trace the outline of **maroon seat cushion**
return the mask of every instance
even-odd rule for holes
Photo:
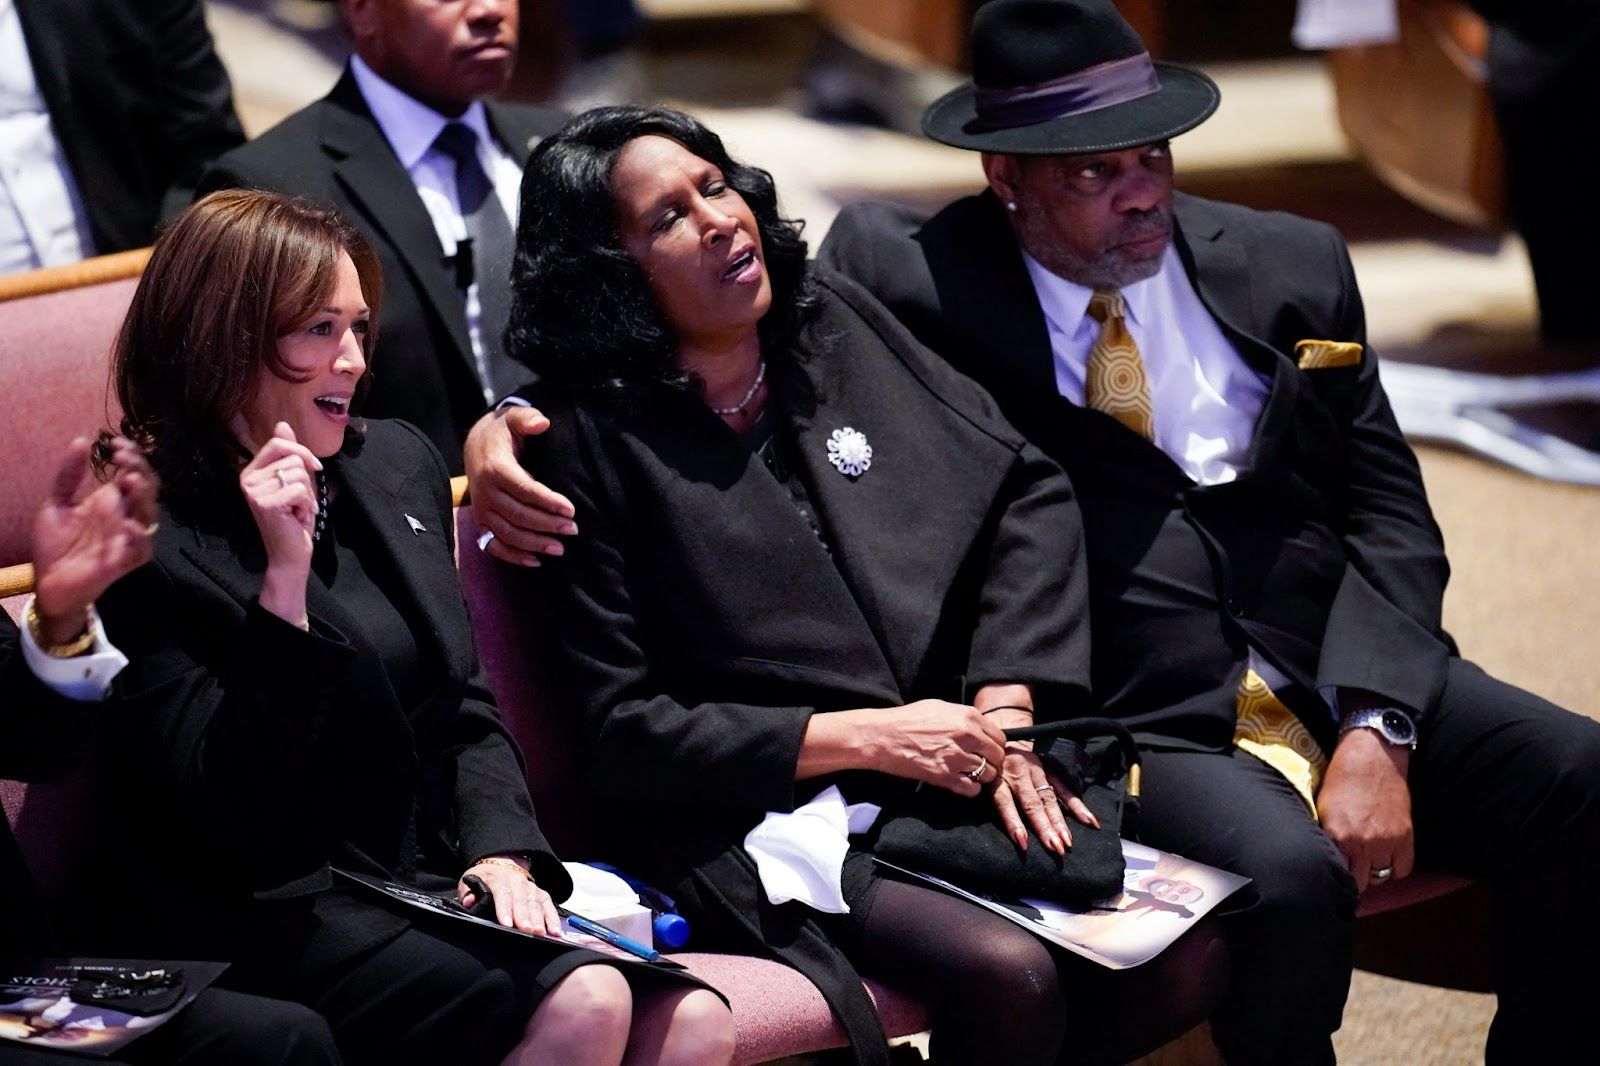
[[[470,608],[479,658],[503,720],[524,753],[530,789],[540,824],[558,854],[566,860],[599,859],[606,851],[603,829],[589,813],[590,805],[576,753],[576,738],[568,720],[553,703],[533,622],[535,590],[529,574],[480,552],[474,544],[479,532],[469,507],[456,508],[457,564],[463,591]]]
[[[1418,872],[1409,877],[1370,888],[1362,894],[1358,909],[1358,917],[1365,917],[1428,901],[1465,888],[1471,884],[1470,880],[1446,874],[1426,872]]]
[[[0,566],[26,561],[31,516],[47,490],[69,440],[80,434],[93,435],[120,415],[107,387],[110,353],[137,281],[124,280],[0,302],[0,365],[3,369],[4,392],[0,396],[0,502]]]

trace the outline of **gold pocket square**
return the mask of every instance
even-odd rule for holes
[[[1298,342],[1295,347],[1298,368],[1305,370],[1347,367],[1360,365],[1364,348],[1360,343],[1307,339]]]

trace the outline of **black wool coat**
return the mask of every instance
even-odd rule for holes
[[[102,614],[131,663],[118,679],[119,701],[95,766],[95,828],[126,905],[107,908],[103,896],[88,902],[113,920],[93,941],[125,954],[228,959],[244,970],[333,965],[406,929],[406,919],[332,891],[330,865],[444,889],[475,859],[494,852],[528,852],[537,881],[559,900],[570,892],[570,880],[548,846],[533,813],[520,753],[499,719],[476,659],[471,624],[454,568],[451,500],[443,462],[419,431],[402,422],[371,421],[363,444],[329,461],[341,488],[376,529],[385,558],[362,561],[368,569],[393,566],[402,591],[394,606],[426,635],[418,651],[439,663],[434,688],[414,706],[401,705],[357,618],[313,577],[308,590],[309,632],[287,624],[257,604],[267,558],[258,532],[237,486],[224,486],[208,498],[164,504],[153,560],[114,586],[102,600]]]
[[[802,739],[812,714],[851,708],[896,706],[924,698],[959,700],[986,682],[1033,684],[1043,719],[1077,714],[1087,695],[1088,634],[1079,520],[1070,485],[1059,469],[1006,424],[985,392],[924,350],[877,302],[848,280],[817,270],[821,307],[801,337],[799,357],[770,357],[768,371],[779,434],[788,438],[832,555],[762,460],[693,393],[664,393],[631,414],[594,399],[540,395],[553,426],[527,453],[536,476],[573,499],[583,533],[543,569],[569,709],[587,726],[589,770],[598,802],[611,803],[637,861],[693,910],[707,943],[777,955],[814,980],[845,1023],[859,1057],[881,1062],[883,1035],[853,972],[803,906],[767,904],[742,839],[767,811],[788,811],[830,782],[794,780]],[[865,435],[873,450],[870,469],[851,479],[829,465],[826,441],[846,426]],[[850,800],[909,795],[910,783],[863,773],[840,782]]]
[[[1103,414],[1071,403],[1058,394],[1046,322],[1002,205],[988,192],[954,202],[931,217],[889,204],[856,204],[842,212],[819,252],[820,260],[862,282],[924,343],[988,389],[1019,431],[1067,469],[1079,494],[1085,525],[1095,632],[1093,684],[1106,713],[1123,717],[1145,744],[1218,751],[1232,745],[1236,686],[1251,646],[1295,682],[1285,698],[1329,751],[1335,722],[1314,690],[1332,685],[1370,690],[1425,716],[1440,697],[1453,645],[1441,628],[1442,597],[1449,570],[1414,455],[1395,424],[1370,348],[1356,366],[1300,370],[1293,355],[1300,339],[1366,342],[1363,307],[1345,244],[1333,227],[1280,213],[1268,213],[1177,194],[1176,249],[1202,301],[1249,366],[1272,384],[1248,453],[1248,471],[1232,483],[1199,487],[1157,447]]]
[[[225,188],[259,188],[331,206],[358,227],[372,243],[381,262],[384,284],[378,343],[372,363],[365,413],[371,417],[403,419],[422,429],[445,458],[452,474],[462,473],[461,447],[470,428],[486,407],[471,348],[462,294],[452,261],[446,258],[426,207],[367,106],[349,69],[326,96],[292,115],[256,139],[219,159],[201,178],[197,196]],[[486,102],[488,123],[500,145],[521,167],[537,141],[557,129],[566,116],[556,109]]]

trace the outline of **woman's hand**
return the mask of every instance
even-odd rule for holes
[[[1073,845],[1072,834],[1064,812],[1070,812],[1079,822],[1098,828],[1098,820],[1082,801],[1046,770],[1029,741],[1008,741],[1001,776],[993,783],[992,798],[1002,825],[1019,850],[1027,850],[1028,835],[1023,823],[1024,816],[1049,851],[1061,856]]]
[[[157,511],[158,480],[139,448],[124,437],[113,440],[109,481],[90,489],[89,439],[74,439],[52,485],[52,491],[34,519],[32,548],[36,585],[35,609],[45,641],[53,645],[68,644],[81,635],[88,624],[88,608],[111,583],[149,560]]]
[[[1004,756],[1002,731],[970,706],[929,699],[900,707],[843,713],[862,716],[858,741],[862,767],[895,776],[922,781],[971,798],[982,792],[982,785],[996,779]]]
[[[305,600],[318,508],[314,474],[324,466],[313,453],[297,442],[293,430],[285,421],[274,426],[274,434],[240,472],[240,484],[263,541],[267,556],[267,568],[259,601],[266,610],[303,629],[308,627]]]
[[[480,861],[465,872],[457,885],[458,901],[469,909],[477,903],[476,894],[465,884],[465,877],[470,874],[480,879],[491,895],[498,923],[503,926],[538,935],[558,936],[562,928],[562,920],[551,897],[534,883],[520,859],[497,858],[492,861]]]
[[[1080,799],[1047,772],[1029,741],[1006,741],[1003,770],[992,786],[991,796],[1004,829],[1019,849],[1025,852],[1029,837],[1023,822],[1024,816],[1049,851],[1062,856],[1072,845],[1072,835],[1064,811],[1070,811],[1078,821],[1098,828],[1099,822]],[[1002,731],[1034,725],[1032,696],[1028,686],[993,684],[980,688],[974,705]]]

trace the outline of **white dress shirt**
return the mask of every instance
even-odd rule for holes
[[[1174,247],[1169,245],[1156,275],[1123,288],[1127,326],[1143,359],[1151,393],[1155,442],[1196,484],[1209,485],[1232,481],[1245,471],[1255,424],[1270,392],[1271,381],[1251,368],[1228,340],[1198,296]],[[1084,403],[1087,360],[1101,325],[1086,313],[1093,290],[1055,275],[1024,251],[1025,262],[1046,319],[1059,394],[1077,405]],[[1251,649],[1248,664],[1273,690],[1287,686],[1289,678]],[[1332,706],[1334,694],[1331,688],[1322,694]]]
[[[115,678],[128,663],[127,659],[107,638],[98,612],[91,606],[89,610],[89,624],[96,640],[85,654],[68,658],[59,658],[48,655],[38,646],[28,625],[21,626],[20,644],[24,660],[36,677],[50,689],[67,698],[82,702],[97,702],[105,699]],[[32,609],[34,598],[30,596],[24,607],[24,613]]]
[[[96,253],[81,196],[56,137],[46,102],[39,90],[13,0],[0,0],[0,275],[72,263]]]
[[[468,236],[456,186],[455,161],[432,145],[447,124],[457,120],[477,133],[479,162],[490,179],[514,232],[517,222],[522,169],[493,139],[483,102],[476,101],[456,120],[440,114],[384,80],[358,56],[351,59],[352,74],[370,111],[402,166],[406,169],[433,223],[444,257],[455,256],[458,242]],[[477,281],[467,291],[465,305],[469,337],[486,404],[495,401],[481,334]]]
[[[1244,470],[1255,424],[1270,390],[1270,381],[1255,372],[1233,347],[1198,297],[1174,248],[1169,246],[1156,275],[1121,289],[1127,309],[1126,324],[1140,352],[1150,386],[1156,444],[1198,484],[1216,484],[1234,480]],[[1057,276],[1024,252],[1025,261],[1046,318],[1060,395],[1076,404],[1083,405],[1087,359],[1101,325],[1086,313],[1093,290]]]

